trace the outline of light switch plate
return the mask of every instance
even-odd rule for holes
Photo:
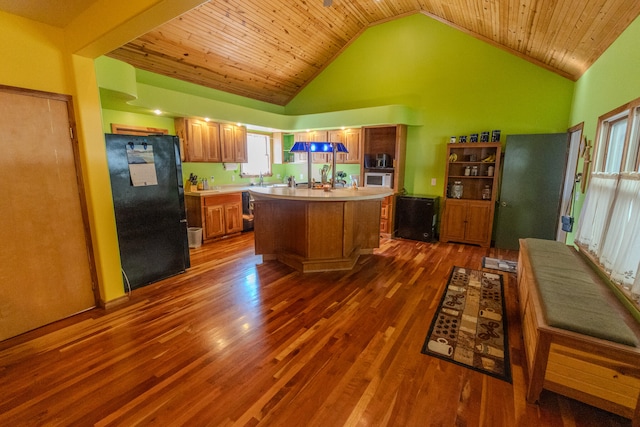
[[[431,181],[431,186],[435,186],[436,184],[436,178],[432,178]]]

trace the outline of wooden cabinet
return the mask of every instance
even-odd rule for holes
[[[223,124],[191,118],[175,118],[175,125],[176,133],[185,149],[184,162],[202,162],[219,163],[224,162],[247,163],[247,139],[246,128],[232,124]]]
[[[360,128],[355,128],[351,129],[323,131],[317,131],[301,132],[293,134],[293,142],[340,142],[344,144],[349,153],[338,153],[335,163],[350,164],[361,164],[363,148],[362,143],[362,133]],[[312,163],[332,163],[332,154],[326,153],[312,153]],[[293,153],[292,159],[287,162],[307,162],[307,153]],[[274,143],[274,151],[276,146]]]
[[[208,122],[196,119],[186,118],[175,118],[175,124],[176,134],[180,139],[181,147],[184,147],[184,161],[189,162],[221,162],[221,157],[219,131],[219,124],[214,122]]]
[[[310,131],[308,132],[300,132],[294,134],[294,142],[328,142],[328,131]],[[312,159],[312,163],[332,163],[332,154],[326,153],[311,153]],[[295,162],[307,162],[307,153],[295,153]]]
[[[203,230],[203,241],[215,239],[242,231],[242,197],[241,193],[227,193],[216,195],[201,196],[185,195],[185,201],[187,212],[187,221],[189,227],[201,227]]]
[[[381,126],[362,127],[361,131],[362,146],[360,163],[361,167],[360,182],[364,184],[364,173],[369,172],[384,172],[393,174],[391,187],[396,194],[404,189],[404,181],[406,149],[406,125],[385,125]],[[394,210],[395,196],[389,196],[382,204],[380,234],[391,235],[394,229],[395,215]],[[387,154],[391,160],[388,168],[376,168],[374,160],[378,154]]]
[[[329,142],[340,142],[344,144],[348,151],[348,153],[337,153],[336,163],[349,164],[360,164],[362,157],[362,146],[361,129],[357,128],[355,129],[335,130],[329,131],[328,136]]]
[[[232,124],[220,124],[220,131],[221,161],[224,162],[247,163],[247,139],[246,128]]]
[[[380,234],[390,234],[393,226],[391,220],[394,216],[394,196],[388,196],[383,199],[381,203],[380,226]]]
[[[224,205],[213,204],[213,205],[205,207],[205,218],[203,230],[203,236],[204,240],[211,239],[219,236],[223,236],[226,232],[224,211]]]
[[[448,199],[446,204],[442,227],[445,234],[445,241],[455,241],[488,246],[491,239],[491,229],[492,215],[491,202]]]
[[[447,156],[445,202],[441,224],[440,241],[445,242],[452,241],[479,245],[485,247],[489,247],[491,243],[493,222],[498,185],[498,178],[500,167],[501,143],[467,143],[465,144],[447,144]]]
[[[360,182],[364,182],[364,173],[369,172],[386,172],[393,173],[392,188],[396,193],[400,191],[404,188],[404,177],[406,150],[406,125],[387,125],[383,126],[362,127],[363,148],[361,173]],[[375,164],[375,159],[378,154],[387,154],[390,159],[390,163],[389,167],[383,168],[377,168]]]

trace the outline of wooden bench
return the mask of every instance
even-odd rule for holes
[[[521,239],[518,267],[518,283],[519,303],[528,374],[527,401],[535,404],[544,388],[630,419],[634,427],[640,427],[640,326],[608,286],[589,265],[580,253],[560,242],[535,239]]]

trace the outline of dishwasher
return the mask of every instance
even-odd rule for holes
[[[243,227],[243,231],[250,231],[254,229],[253,201],[251,194],[247,190],[242,193],[242,209]]]

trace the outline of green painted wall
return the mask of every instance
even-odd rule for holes
[[[166,117],[153,115],[149,115],[122,111],[106,109],[102,108],[103,128],[103,133],[111,133],[111,124],[119,124],[132,125],[144,127],[151,127],[163,129],[167,129],[170,135],[175,135],[174,119],[170,117]]]
[[[420,126],[409,126],[405,186],[409,192],[428,194],[442,194],[445,162],[445,147],[449,137],[496,129],[502,130],[503,142],[507,134],[564,132],[568,126],[574,83],[568,80],[421,14],[417,14],[368,29],[296,97],[285,109],[288,114],[308,114],[323,111],[343,110],[389,104],[402,104],[418,112]],[[436,178],[436,187],[430,185],[432,178]]]
[[[640,53],[640,17],[635,20],[588,70],[584,74],[577,82],[574,95],[570,120],[572,126],[584,122],[583,135],[595,143],[598,119],[602,115],[639,97],[640,97]],[[576,217],[579,217],[584,199],[584,194],[578,194],[576,205]],[[567,236],[567,243],[572,244],[575,236],[574,232]],[[578,171],[583,171],[583,162],[579,161]]]
[[[574,95],[570,121],[572,126],[584,121],[584,134],[590,139],[594,139],[596,130],[598,117],[640,96],[640,17],[638,17],[586,72],[577,82]]]

